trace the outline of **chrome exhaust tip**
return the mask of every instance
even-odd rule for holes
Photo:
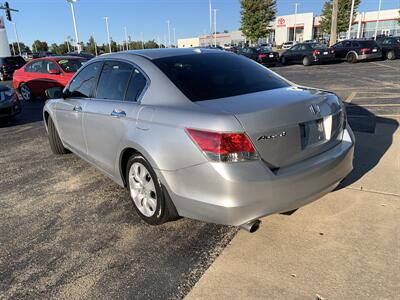
[[[241,225],[239,226],[240,228],[245,230],[251,233],[252,233],[256,232],[259,228],[261,224],[261,221],[257,219]]]

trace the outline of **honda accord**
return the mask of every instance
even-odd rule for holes
[[[48,98],[43,114],[51,148],[56,155],[71,151],[92,164],[120,185],[128,188],[135,209],[143,220],[155,226],[182,216],[209,222],[241,226],[252,232],[258,228],[260,218],[271,214],[291,211],[317,199],[334,189],[352,169],[354,136],[347,122],[344,104],[334,93],[295,85],[254,61],[232,53],[210,49],[149,49],[104,55],[90,61],[81,68],[64,89],[52,88],[46,91]]]

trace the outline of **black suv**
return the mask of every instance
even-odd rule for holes
[[[271,48],[267,47],[262,47],[258,48],[254,47],[246,47],[246,48],[239,49],[238,54],[245,56],[261,64],[269,66],[276,66],[279,61],[279,54],[278,52],[274,52]]]
[[[372,40],[346,40],[339,42],[332,46],[335,51],[335,59],[345,60],[350,63],[355,63],[358,61],[362,60],[377,59],[382,57],[382,53],[381,48],[376,41]]]
[[[3,80],[11,79],[14,72],[16,70],[22,67],[27,62],[20,56],[10,56],[8,57],[0,57],[0,81],[5,81]]]
[[[398,58],[400,58],[400,37],[384,37],[380,39],[377,42],[382,49],[382,55],[388,59],[391,60]]]
[[[308,43],[303,43],[297,44],[282,53],[280,58],[282,64],[295,63],[301,63],[305,66],[308,66],[314,63],[327,63],[332,62],[335,58],[334,49],[330,48],[323,44],[307,42]]]

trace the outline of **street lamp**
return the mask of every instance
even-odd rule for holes
[[[176,29],[177,28],[173,27],[173,35],[174,47],[177,47],[176,42]]]
[[[126,50],[129,50],[128,36],[127,31],[127,27],[124,27],[125,36]]]
[[[81,50],[79,42],[77,27],[76,22],[74,8],[74,3],[78,2],[76,1],[78,0],[65,0],[70,3],[72,15],[74,28],[75,34],[76,43],[77,49],[78,54]]]
[[[209,0],[209,21],[210,25],[209,23],[210,29],[210,43],[209,43],[211,46],[212,34],[212,0]]]
[[[168,48],[172,47],[171,46],[171,41],[170,26],[170,22],[171,21],[167,20],[168,35]]]
[[[12,22],[14,29],[15,36],[17,43],[19,55],[21,56],[21,50],[20,46],[19,37],[17,29],[16,24],[15,22]]]
[[[355,4],[355,0],[352,0],[350,16],[349,25],[347,35],[347,39],[350,39],[351,37],[351,29],[353,21],[354,8]]]
[[[377,38],[378,25],[380,18],[381,4],[381,0],[379,0],[378,15],[376,22],[375,31],[375,41]]]
[[[104,17],[106,25],[107,37],[108,42],[109,46],[109,53],[113,52],[112,51],[111,47],[111,43],[109,29],[108,17]]]

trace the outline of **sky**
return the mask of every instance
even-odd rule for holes
[[[104,17],[109,16],[110,34],[113,39],[120,42],[124,39],[124,26],[133,40],[140,40],[143,32],[143,40],[159,39],[162,43],[167,37],[167,20],[170,20],[171,36],[171,42],[173,38],[173,28],[175,28],[176,39],[197,36],[209,31],[209,23],[208,0],[77,0],[75,11],[79,39],[86,42],[93,32],[98,43],[106,42],[106,30]],[[16,23],[20,41],[30,46],[35,39],[44,40],[50,44],[54,42],[60,43],[66,40],[68,35],[74,37],[74,32],[70,4],[63,0],[8,0],[10,7],[20,9],[18,13],[13,13],[13,19]],[[217,9],[217,31],[230,30],[237,30],[240,26],[240,5],[239,0],[212,0],[213,8]],[[294,2],[299,3],[298,13],[312,12],[319,16],[325,0],[277,0],[277,15],[294,14]],[[362,0],[358,11],[373,11],[378,9],[378,0]],[[382,0],[382,9],[392,9],[400,7],[400,0]],[[5,21],[9,40],[11,42],[16,40],[13,28],[9,21]]]

